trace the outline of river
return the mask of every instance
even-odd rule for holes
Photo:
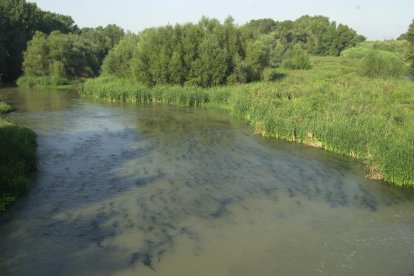
[[[366,179],[360,163],[322,150],[253,135],[249,127],[222,111],[157,104],[112,104],[81,98],[76,92],[3,88],[0,93],[16,110],[9,118],[34,130],[38,135],[38,171],[24,196],[0,219],[0,275],[293,275],[414,275],[414,193]]]

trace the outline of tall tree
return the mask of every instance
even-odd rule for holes
[[[110,50],[103,62],[101,69],[102,74],[107,75],[114,75],[120,77],[132,77],[131,63],[133,56],[133,54],[138,44],[138,37],[132,34],[128,34],[121,40],[117,46]]]
[[[90,44],[90,48],[92,49],[95,59],[90,61],[94,74],[98,75],[101,66],[105,57],[108,53],[110,49],[117,45],[124,35],[123,29],[117,26],[112,24],[105,27],[100,26],[95,28],[85,28],[81,29],[80,34],[82,38]]]
[[[37,30],[41,31],[47,34],[54,30],[58,30],[64,33],[75,32],[77,28],[71,17],[42,11],[36,5],[25,0],[0,0],[0,79],[6,81],[14,81],[21,73],[23,58],[23,51],[26,49],[27,43],[33,36]]]

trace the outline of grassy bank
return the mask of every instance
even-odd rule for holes
[[[0,214],[24,192],[25,190],[31,174],[35,168],[36,162],[36,136],[33,131],[25,127],[15,125],[4,118],[4,114],[11,110],[10,106],[0,101]]]
[[[354,59],[342,57],[312,58],[313,66],[311,70],[280,71],[278,80],[273,82],[261,82],[243,85],[218,87],[208,89],[174,86],[157,86],[149,88],[130,80],[105,77],[88,80],[82,88],[82,94],[117,101],[146,102],[159,102],[171,104],[217,107],[227,109],[233,114],[244,119],[254,128],[255,132],[265,136],[303,143],[363,160],[366,165],[367,174],[370,178],[387,181],[397,185],[414,187],[414,85],[410,80],[392,78],[386,79],[375,79],[358,76],[356,68],[359,63]]]

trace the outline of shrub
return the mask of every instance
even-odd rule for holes
[[[311,67],[310,57],[308,53],[299,46],[301,45],[295,45],[295,47],[287,52],[285,57],[283,61],[282,62],[282,67],[289,69],[310,69]]]
[[[384,78],[393,77],[397,78],[402,76],[406,74],[406,68],[403,56],[399,54],[386,51],[374,50],[370,50],[367,54],[362,60],[361,64],[357,71],[361,76],[374,77],[379,77]]]
[[[353,47],[355,48],[351,48],[344,50],[341,54],[341,56],[348,58],[352,58],[359,59],[364,58],[368,53],[372,51],[372,50],[369,49],[364,47]]]
[[[26,76],[22,76],[16,82],[18,86],[27,87],[49,87],[67,85],[71,84],[71,82],[66,78],[60,77],[46,76],[38,77]]]

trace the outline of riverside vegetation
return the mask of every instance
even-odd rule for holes
[[[24,191],[36,164],[36,134],[31,130],[25,127],[18,126],[9,121],[4,118],[4,114],[11,111],[11,107],[0,100],[0,184],[0,214],[3,213],[7,206],[14,202]]]
[[[207,40],[230,32],[221,30],[233,25],[227,21],[222,25],[203,18],[198,27],[202,36],[197,54],[190,63],[185,63],[188,51],[176,52],[170,49],[179,48],[183,39],[169,39],[174,33],[182,35],[180,26],[149,29],[140,36],[126,38],[110,51],[103,64],[101,77],[88,80],[83,84],[82,94],[116,101],[157,102],[194,106],[208,106],[226,109],[247,121],[257,133],[270,137],[303,143],[360,159],[365,163],[368,176],[373,179],[382,180],[402,186],[414,186],[414,85],[407,77],[412,65],[410,53],[414,41],[360,42],[361,38],[354,33],[354,42],[339,50],[333,39],[327,39],[324,47],[310,40],[303,41],[289,37],[291,33],[282,31],[276,27],[269,35],[266,31],[253,40],[246,39],[250,24],[260,31],[271,25],[271,21],[253,21],[239,29],[239,43],[225,43],[232,40],[225,35],[222,43],[217,42],[211,49],[223,49],[222,55],[206,50],[207,59],[203,56]],[[240,45],[235,55],[227,55],[228,59],[214,60],[231,52],[225,50],[230,45]],[[326,55],[342,53],[340,57],[330,56],[309,57],[308,53]],[[170,70],[176,63],[181,70]],[[322,19],[305,17],[309,21]],[[177,79],[176,72],[181,72],[182,76]],[[222,65],[221,72],[214,71]],[[295,42],[290,45],[288,37]],[[258,45],[257,41],[268,41]],[[212,24],[217,26],[207,28]],[[155,53],[162,53],[161,57]]]
[[[360,65],[357,59],[338,57],[312,57],[312,70],[292,70],[282,69],[278,73],[281,77],[276,81],[206,88],[158,85],[150,88],[134,80],[114,77],[101,77],[86,81],[81,94],[117,101],[144,102],[157,102],[193,106],[207,106],[225,109],[244,119],[254,128],[255,132],[265,136],[308,144],[363,160],[366,165],[369,178],[388,181],[398,185],[414,186],[414,85],[410,80],[393,78],[385,79],[374,79],[357,75],[356,70]]]

